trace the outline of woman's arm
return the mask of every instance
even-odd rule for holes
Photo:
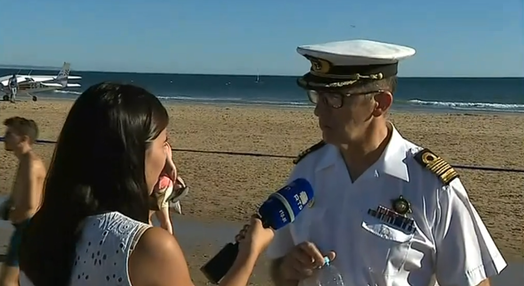
[[[174,162],[170,159],[166,159],[166,161],[162,172],[167,174],[171,179],[171,180],[176,181],[176,180],[178,176],[177,168]]]
[[[173,160],[171,146],[168,144],[165,146],[166,160],[163,171],[169,175],[173,181],[176,181],[178,175],[177,170],[177,168]]]
[[[171,234],[173,234],[173,230],[172,223],[170,218],[169,207],[165,208],[162,208],[158,211],[155,212],[155,214],[162,228],[169,232]]]
[[[256,262],[259,256],[255,254],[240,254],[240,252],[232,267],[222,279],[219,285],[222,286],[236,285],[234,286],[243,285],[247,285],[250,277],[253,271]]]
[[[153,227],[149,229],[143,234],[131,255],[129,259],[129,274],[132,286],[147,286],[151,285],[166,286],[192,286],[193,284],[184,255],[175,237],[160,228]],[[220,283],[221,286],[240,286],[247,285],[248,281],[260,252],[254,251],[251,252],[241,251],[238,256],[233,266]]]

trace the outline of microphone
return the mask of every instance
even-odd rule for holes
[[[276,192],[270,195],[266,201],[260,207],[258,211],[265,228],[270,227],[277,230],[294,221],[297,215],[307,206],[312,204],[314,195],[314,191],[310,183],[306,180],[302,178],[298,178]],[[238,254],[239,249],[238,242],[233,243],[228,243],[222,250],[203,266],[200,269],[209,281],[214,284],[218,284],[232,266]]]

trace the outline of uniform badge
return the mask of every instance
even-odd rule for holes
[[[414,159],[420,164],[433,173],[438,176],[442,183],[446,185],[450,184],[450,182],[459,177],[459,175],[450,164],[443,159],[432,152],[428,149],[424,149],[417,153],[416,152]]]
[[[368,214],[378,219],[387,225],[391,226],[411,234],[416,231],[414,219],[398,212],[394,210],[387,208],[381,205],[379,205],[376,210],[372,209],[368,209]],[[409,202],[407,206],[408,211],[409,209]]]
[[[401,195],[396,199],[392,200],[392,204],[393,210],[399,214],[404,215],[412,212],[410,202],[407,200]]]

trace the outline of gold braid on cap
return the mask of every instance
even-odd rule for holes
[[[345,86],[354,84],[356,82],[361,79],[379,80],[383,79],[383,75],[382,73],[376,73],[378,74],[364,75],[357,74],[355,75],[356,79],[340,82],[336,82],[325,85],[325,87],[332,88],[344,87]]]
[[[352,78],[351,80],[329,83],[329,84],[313,82],[309,82],[300,77],[299,81],[301,84],[313,87],[334,88],[338,88],[348,86],[353,84],[362,79],[379,80],[384,79],[383,73],[378,73],[374,74],[366,75],[356,74],[351,76]],[[312,75],[320,77],[337,78],[342,78],[340,79],[348,78],[348,76],[336,75],[324,75],[320,76],[315,73],[310,71]]]
[[[349,79],[353,80],[366,79],[379,80],[384,78],[383,74],[381,73],[376,73],[367,75],[363,75],[359,73],[357,73],[349,75],[331,74],[321,73],[311,70],[310,69],[310,74],[311,74],[318,77],[336,79]]]

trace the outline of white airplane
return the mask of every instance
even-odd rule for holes
[[[37,93],[57,90],[65,88],[78,88],[82,86],[77,83],[68,83],[68,80],[73,79],[81,79],[81,76],[69,76],[70,70],[70,63],[64,62],[63,66],[57,76],[45,75],[17,75],[18,90],[17,95],[24,95],[31,96],[33,101],[37,101],[37,97],[33,93]],[[3,100],[8,102],[10,91],[8,85],[9,79],[13,76],[11,75],[0,77],[0,95],[3,95]]]

